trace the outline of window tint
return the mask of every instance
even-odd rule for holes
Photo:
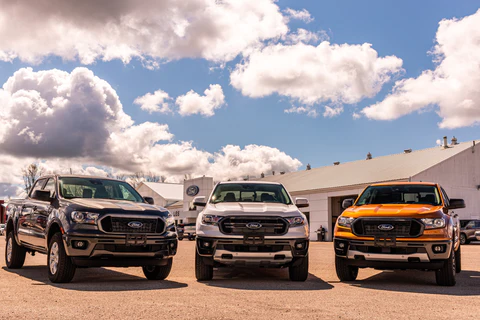
[[[55,180],[54,178],[50,178],[47,182],[43,190],[50,191],[50,197],[54,197],[56,195],[55,190]]]
[[[41,190],[43,186],[45,183],[46,179],[39,179],[32,188],[30,194],[30,196],[31,198],[36,190]]]
[[[439,192],[436,186],[420,185],[390,185],[386,186],[370,186],[364,191],[356,203],[356,205],[379,204],[416,204],[437,205],[441,204]]]

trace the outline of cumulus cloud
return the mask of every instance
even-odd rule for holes
[[[134,100],[134,104],[139,105],[141,109],[150,113],[150,114],[155,112],[162,113],[170,113],[172,112],[169,101],[169,100],[173,99],[169,97],[168,93],[162,90],[158,90],[153,93],[154,94],[148,93],[143,96],[138,97]]]
[[[289,8],[288,8],[284,10],[284,12],[288,19],[293,19],[300,20],[308,24],[309,23],[313,21],[314,21],[314,19],[309,12],[305,9],[300,10],[296,10]]]
[[[241,177],[245,175],[258,175],[262,172],[276,171],[295,171],[301,166],[300,161],[273,147],[250,145],[243,147],[229,145],[214,153],[199,149],[190,141],[173,142],[173,136],[168,125],[152,122],[134,123],[124,111],[118,96],[110,85],[85,68],[77,68],[70,73],[57,70],[35,71],[24,67],[11,76],[0,91],[0,183],[22,186],[21,170],[33,162],[39,163],[46,172],[104,175],[114,173],[129,174],[142,171],[166,176],[169,181],[182,181],[185,174],[193,176],[209,175],[218,180]],[[199,112],[207,115],[223,102],[223,94],[219,85],[212,85],[203,96],[191,93],[202,108]],[[0,197],[14,193],[6,184],[0,191]],[[184,104],[189,99],[179,100]],[[187,108],[185,112],[194,112]]]
[[[220,63],[232,60],[245,50],[266,40],[279,37],[287,33],[288,29],[285,19],[274,0],[224,0],[220,1],[204,0],[190,0],[186,1],[168,0],[163,1],[149,0],[119,0],[114,3],[107,1],[84,0],[80,2],[72,0],[42,0],[34,1],[22,0],[16,1],[0,0],[0,60],[10,61],[16,57],[30,63],[37,63],[49,55],[59,56],[67,60],[77,59],[84,64],[90,64],[100,59],[106,61],[117,59],[127,63],[133,58],[139,58],[147,68],[158,67],[159,61],[186,58],[201,58]],[[300,12],[298,16],[306,16]]]
[[[474,14],[460,19],[441,20],[436,36],[436,44],[432,52],[437,66],[434,70],[426,70],[416,78],[410,78],[397,81],[391,93],[382,101],[362,109],[363,114],[369,118],[379,120],[393,120],[410,113],[427,111],[434,108],[442,119],[438,126],[442,128],[457,128],[480,123],[480,92],[478,84],[480,83],[480,29],[480,10]]]
[[[209,88],[204,91],[204,95],[202,96],[192,90],[188,92],[184,95],[179,96],[176,100],[176,104],[179,108],[178,112],[183,116],[195,114],[201,114],[207,117],[214,116],[215,110],[221,107],[225,104],[225,97],[223,93],[222,87],[218,84],[214,84],[209,86]]]
[[[292,45],[275,44],[264,47],[255,51],[241,63],[237,65],[231,74],[231,84],[244,95],[254,98],[267,96],[276,93],[293,99],[305,105],[311,105],[327,101],[337,104],[351,104],[356,103],[366,97],[372,97],[377,94],[385,83],[389,81],[392,75],[401,71],[402,60],[394,56],[379,57],[377,52],[369,44],[357,45],[336,45],[325,41],[316,46],[299,43]]]
[[[343,106],[325,106],[324,108],[325,110],[323,114],[323,116],[327,118],[331,118],[335,117],[339,115],[344,111]]]

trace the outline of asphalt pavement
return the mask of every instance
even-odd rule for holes
[[[380,271],[361,268],[357,282],[340,283],[335,273],[332,243],[310,243],[310,275],[307,281],[299,283],[289,281],[287,269],[221,269],[216,272],[213,281],[196,282],[194,271],[194,241],[181,241],[179,251],[174,260],[172,272],[166,281],[149,281],[144,278],[141,268],[106,268],[78,269],[73,281],[68,284],[51,284],[47,278],[46,255],[27,256],[24,268],[17,270],[6,270],[4,258],[0,258],[0,319],[191,319],[397,319],[480,319],[480,244],[462,245],[462,257],[463,271],[457,275],[457,285],[453,287],[442,287],[435,285],[435,273],[422,271]],[[5,251],[5,242],[3,237],[0,241],[0,253]]]

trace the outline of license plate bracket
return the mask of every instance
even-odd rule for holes
[[[147,244],[147,236],[145,235],[141,235],[127,234],[126,237],[126,246],[146,246]]]
[[[265,241],[264,236],[249,236],[245,235],[244,238],[244,244],[249,245],[263,245]]]
[[[374,241],[374,246],[377,247],[396,247],[396,237],[394,236],[389,236],[385,235],[383,236],[375,236]]]

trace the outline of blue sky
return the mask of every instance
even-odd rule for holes
[[[344,111],[340,115],[330,118],[323,117],[321,109],[329,102],[319,102],[312,106],[320,111],[318,117],[310,117],[305,114],[285,113],[292,105],[301,106],[298,101],[277,93],[259,98],[252,98],[244,95],[230,84],[230,73],[242,59],[241,55],[226,63],[223,68],[217,63],[201,58],[185,58],[168,62],[163,59],[158,70],[147,70],[137,58],[126,64],[117,59],[109,61],[96,60],[93,64],[84,65],[77,59],[69,61],[51,54],[36,65],[17,58],[10,62],[0,62],[0,83],[4,83],[14,72],[23,67],[32,67],[34,71],[56,69],[69,72],[82,65],[93,71],[95,75],[109,83],[119,96],[125,112],[138,124],[148,121],[167,125],[174,136],[172,143],[191,141],[196,148],[213,154],[230,143],[242,147],[252,144],[269,146],[280,150],[302,162],[301,170],[308,162],[314,167],[329,165],[336,161],[345,162],[364,158],[368,151],[377,156],[401,152],[406,148],[419,149],[435,146],[436,140],[446,136],[456,136],[461,142],[480,138],[478,126],[462,126],[454,128],[438,128],[442,119],[435,112],[435,107],[420,112],[415,111],[396,119],[383,121],[370,119],[364,116],[357,120],[352,117],[353,112],[359,113],[363,108],[382,101],[391,90],[395,80],[418,77],[424,70],[435,69],[432,55],[427,53],[434,47],[438,23],[443,19],[460,18],[475,14],[480,6],[480,1],[277,1],[280,9],[308,10],[314,21],[308,24],[303,21],[291,19],[288,25],[291,31],[301,27],[313,32],[324,30],[332,44],[357,44],[370,43],[380,57],[393,55],[403,60],[402,72],[392,75],[392,79],[384,84],[380,92],[371,98],[365,98],[351,105],[343,103]],[[215,115],[208,117],[198,114],[183,116],[177,113],[166,114],[146,112],[133,102],[136,98],[160,89],[167,92],[173,99],[192,90],[200,94],[211,84],[221,84],[225,98],[225,105],[215,111]]]

